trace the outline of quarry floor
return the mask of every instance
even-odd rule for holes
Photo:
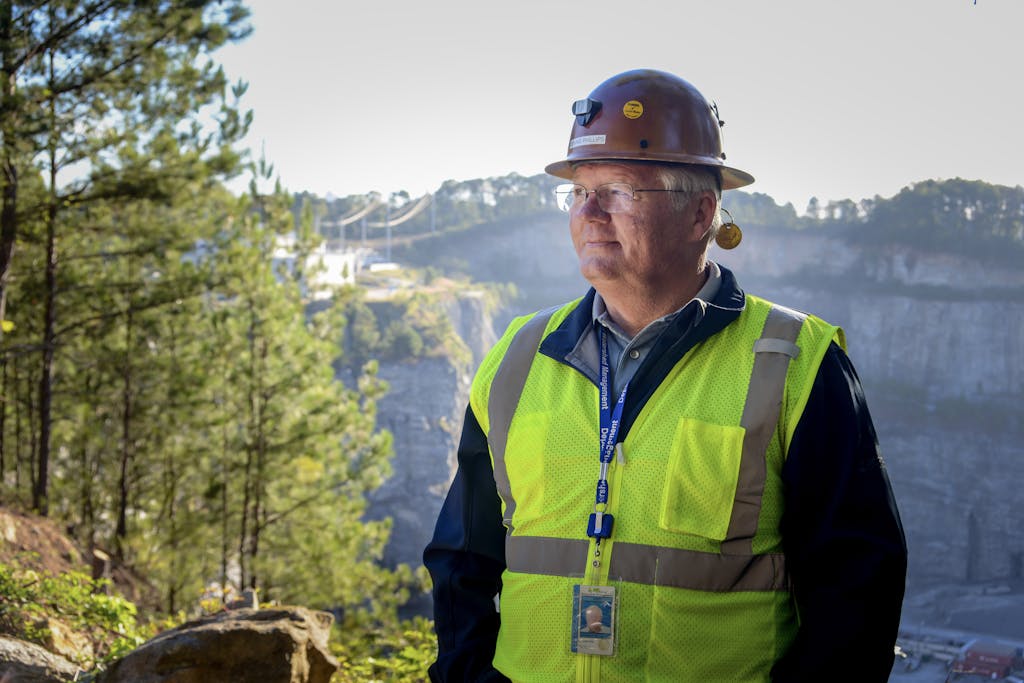
[[[974,638],[982,638],[1004,641],[1024,647],[1024,582],[1016,581],[969,586],[950,584],[936,585],[909,594],[904,602],[900,632],[918,637],[953,643],[964,643]],[[917,668],[908,671],[909,659],[897,658],[889,683],[943,683],[947,679],[948,663],[925,657]],[[976,676],[961,676],[956,683],[972,683],[993,680]]]

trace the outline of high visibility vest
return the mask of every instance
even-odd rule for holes
[[[616,519],[612,537],[597,544],[585,534],[599,471],[598,387],[576,369],[537,352],[540,341],[563,321],[578,301],[553,312],[516,319],[480,367],[471,390],[471,406],[487,436],[507,534],[495,667],[515,682],[620,681],[762,682],[796,635],[797,616],[789,588],[779,526],[783,508],[781,473],[787,446],[807,402],[820,362],[832,340],[845,347],[842,331],[820,320],[748,295],[742,313],[725,328],[688,351],[657,387],[636,418],[609,469],[609,512]],[[571,652],[574,585],[614,585],[617,597],[616,649],[614,656],[582,655]]]

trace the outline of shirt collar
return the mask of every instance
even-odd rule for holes
[[[722,280],[721,270],[715,262],[708,260],[707,265],[708,278],[702,287],[692,299],[678,309],[649,323],[637,336],[643,335],[649,330],[661,328],[675,317],[685,308],[694,301],[698,302],[702,313],[717,294],[721,286]],[[629,343],[631,339],[620,326],[613,321],[608,313],[606,305],[600,294],[595,292],[592,308],[592,318],[594,323],[601,324],[611,332],[624,343]]]

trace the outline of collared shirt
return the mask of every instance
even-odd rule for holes
[[[627,382],[633,377],[661,333],[685,308],[695,302],[699,309],[696,313],[692,325],[698,325],[709,302],[713,300],[720,287],[722,279],[720,267],[712,261],[708,261],[708,277],[704,285],[691,300],[677,310],[651,322],[642,329],[632,338],[610,317],[605,303],[600,294],[596,293],[592,308],[594,322],[603,326],[611,333],[608,337],[610,358],[613,369],[612,377],[613,395],[618,395]],[[590,335],[596,345],[597,335]]]

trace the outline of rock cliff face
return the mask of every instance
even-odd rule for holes
[[[458,369],[446,359],[424,359],[409,363],[381,363],[379,376],[389,383],[389,392],[378,404],[378,423],[394,435],[393,475],[372,495],[368,513],[371,518],[392,517],[393,525],[384,560],[390,566],[400,563],[419,564],[423,548],[431,535],[436,517],[454,471],[456,450],[465,407],[468,398],[470,377],[466,369]]]
[[[802,310],[811,310],[844,327],[849,341],[849,353],[860,373],[904,523],[909,545],[911,586],[937,581],[975,581],[1021,579],[1024,530],[1019,523],[1022,500],[1020,482],[1024,474],[1024,430],[1020,409],[1024,379],[1024,306],[1021,302],[923,300],[901,295],[844,295],[787,287],[770,296]]]
[[[424,358],[410,362],[384,363],[380,365],[379,376],[389,383],[389,392],[379,403],[378,423],[394,435],[393,475],[371,496],[368,516],[375,519],[391,516],[393,525],[390,540],[385,550],[384,563],[392,567],[400,563],[416,566],[421,563],[422,551],[432,534],[436,518],[456,467],[456,453],[473,370],[496,340],[491,318],[484,297],[475,292],[466,292],[458,297],[438,300],[459,336],[466,343],[472,355],[472,366],[467,366],[449,358]],[[429,599],[418,598],[412,606],[415,611],[429,612]]]
[[[755,235],[734,252],[712,256],[732,268],[751,291],[798,309],[811,311],[845,328],[850,354],[861,376],[903,519],[910,550],[910,589],[941,581],[970,582],[1024,579],[1024,529],[1019,525],[1022,497],[1019,483],[1024,476],[1024,368],[1024,268],[1001,268],[953,255],[920,253],[904,248],[882,251],[856,248],[835,239],[787,234]]]
[[[713,249],[711,257],[734,271],[745,290],[800,310],[810,311],[845,328],[851,355],[863,382],[909,540],[911,588],[939,581],[984,581],[1023,579],[1024,529],[1020,524],[1020,482],[1024,477],[1024,418],[1020,407],[1024,394],[1024,268],[998,268],[970,259],[897,248],[886,250],[863,248],[819,234],[750,230],[745,231],[743,244],[732,253]],[[396,558],[415,563],[428,537],[451,471],[470,377],[435,360],[381,370],[393,387],[382,408],[382,422],[395,432],[395,477],[405,483],[393,490],[384,509],[396,517]],[[558,217],[491,236],[476,234],[444,247],[469,263],[474,278],[493,281],[495,273],[517,272],[513,264],[530,264],[516,281],[522,295],[516,307],[496,313],[493,327],[500,331],[512,316],[578,296],[585,291],[562,220]],[[462,337],[474,350],[475,361],[495,337],[481,312],[456,312]],[[400,531],[399,518],[409,531]]]

